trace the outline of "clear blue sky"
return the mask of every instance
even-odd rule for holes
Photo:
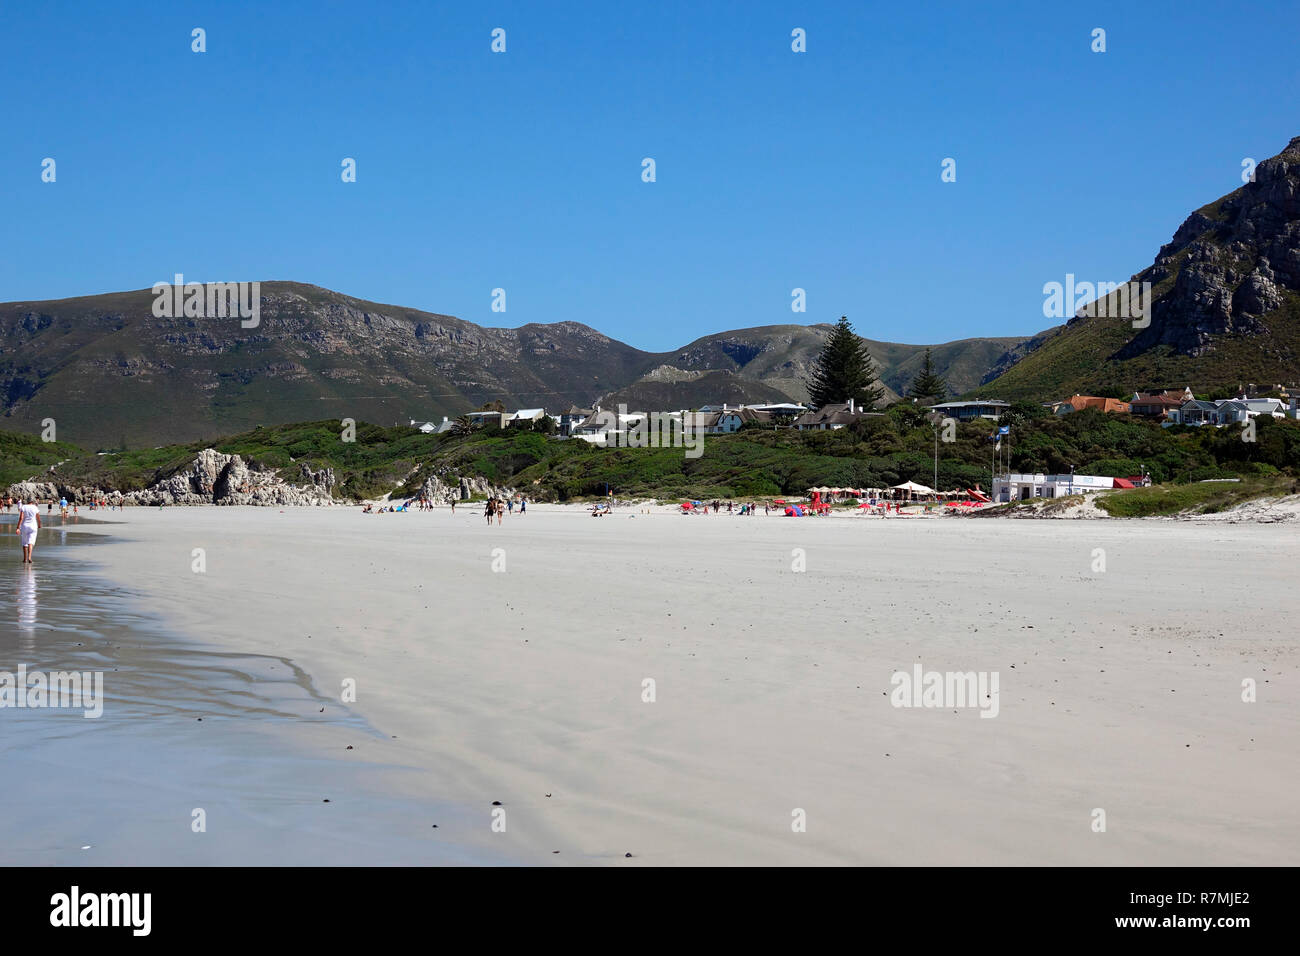
[[[864,336],[911,343],[1031,333],[1044,327],[1042,285],[1073,272],[1082,280],[1120,281],[1146,266],[1190,210],[1240,185],[1241,159],[1274,155],[1300,130],[1300,5],[1290,2],[1128,2],[1112,3],[538,3],[7,3],[0,43],[5,138],[0,148],[0,300],[55,298],[148,286],[182,271],[191,281],[291,279],[495,326],[576,319],[645,349],[667,349],[722,329],[850,317]],[[791,288],[807,289],[808,312],[790,312]],[[340,182],[342,158],[357,159],[358,182]],[[191,53],[191,28],[207,30],[207,53]],[[1107,30],[1107,53],[1090,52],[1092,28]],[[57,183],[40,182],[42,158],[57,160]],[[507,29],[507,52],[490,52],[492,28]],[[957,183],[940,182],[943,158],[957,159]],[[490,311],[492,288],[506,288],[507,313]],[[808,52],[792,53],[790,30],[806,29]],[[657,183],[641,182],[641,159],[656,159]]]

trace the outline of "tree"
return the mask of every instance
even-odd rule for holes
[[[924,354],[922,368],[910,385],[908,392],[909,397],[920,399],[927,399],[932,398],[940,402],[948,396],[949,390],[945,379],[939,375],[933,361],[931,347],[926,347]]]
[[[548,415],[544,415],[532,423],[532,427],[533,431],[547,435],[555,435],[557,428],[555,420]]]
[[[466,415],[462,415],[453,420],[451,431],[455,436],[464,436],[472,433],[475,429],[472,420]]]
[[[813,366],[811,374],[806,382],[812,403],[817,406],[845,402],[851,399],[865,409],[873,408],[883,397],[883,389],[877,385],[877,371],[863,341],[855,332],[846,317],[842,316],[828,338]]]

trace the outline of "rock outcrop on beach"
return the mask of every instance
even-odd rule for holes
[[[7,496],[26,501],[41,500],[56,500],[60,498],[60,487],[53,483],[30,480],[12,484],[4,491]]]
[[[353,503],[353,499],[333,497],[337,479],[333,468],[311,469],[305,462],[299,463],[300,483],[287,482],[276,471],[252,466],[238,454],[225,454],[206,447],[186,467],[157,480],[144,489],[124,492],[53,480],[29,480],[11,484],[4,493],[25,500],[50,501],[65,497],[71,502],[107,501],[120,506],[171,506],[182,505],[323,506]],[[452,500],[467,501],[474,497],[513,496],[514,489],[497,485],[480,476],[467,477],[448,473],[426,476],[417,494],[440,506]]]
[[[285,482],[275,471],[251,468],[239,455],[224,454],[209,448],[202,450],[188,467],[156,481],[143,490],[124,492],[51,481],[24,481],[9,486],[6,494],[30,500],[56,500],[62,496],[77,504],[101,499],[120,506],[207,505],[326,506],[337,503],[330,492],[336,482],[333,469],[324,469],[314,472],[304,464],[302,468],[303,484]]]
[[[442,504],[454,499],[460,501],[469,501],[472,497],[511,496],[515,493],[512,489],[497,486],[481,476],[463,477],[440,475],[429,475],[421,484],[419,495],[436,504]]]

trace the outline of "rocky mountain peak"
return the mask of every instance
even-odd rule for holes
[[[1281,153],[1257,164],[1253,181],[1190,215],[1158,254],[1153,265],[1136,278],[1153,282],[1156,298],[1149,326],[1133,337],[1114,357],[1128,359],[1160,346],[1170,346],[1177,354],[1199,356],[1214,348],[1214,336],[1267,334],[1269,328],[1262,318],[1280,307],[1288,293],[1300,293],[1300,137],[1295,137]]]

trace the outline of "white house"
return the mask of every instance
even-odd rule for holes
[[[996,420],[1010,408],[1010,403],[1000,400],[981,400],[979,401],[954,401],[929,406],[930,410],[961,421],[967,421],[979,418]]]
[[[796,403],[771,403],[769,404],[757,404],[744,406],[758,412],[765,412],[774,418],[783,417],[795,417],[808,410],[808,406]]]
[[[523,427],[530,426],[535,422],[545,417],[545,412],[543,408],[537,408],[533,409],[523,409],[515,412],[509,418],[507,424],[516,427]]]
[[[1114,489],[1115,479],[1108,476],[1097,476],[1074,474],[1010,473],[999,475],[995,478],[993,488],[993,502],[1004,502],[1034,498],[1055,498]]]
[[[1230,424],[1238,424],[1260,415],[1283,418],[1287,416],[1287,407],[1280,399],[1239,397],[1234,399],[1224,399],[1212,401],[1194,399],[1186,402],[1178,408],[1169,410],[1166,424],[1180,424],[1192,426],[1210,425],[1218,427]]]
[[[728,409],[719,413],[716,423],[710,430],[716,433],[729,433],[737,431],[743,424],[752,423],[768,423],[772,420],[770,413],[751,407],[742,407],[735,409]]]

